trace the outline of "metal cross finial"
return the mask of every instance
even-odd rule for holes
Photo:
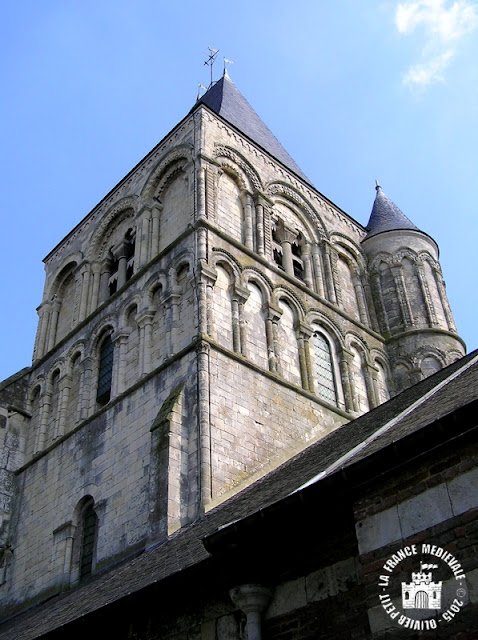
[[[209,87],[211,87],[213,82],[213,65],[219,52],[219,50],[218,49],[214,49],[208,46],[209,53],[206,55],[208,55],[208,59],[204,62],[204,65],[206,65],[210,67],[210,83]]]

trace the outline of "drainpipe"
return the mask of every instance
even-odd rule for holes
[[[252,584],[246,584],[231,589],[230,596],[235,605],[246,614],[246,634],[247,640],[261,640],[261,614],[266,608],[269,603],[273,592],[269,589],[260,585]]]

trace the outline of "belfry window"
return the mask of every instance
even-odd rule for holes
[[[113,364],[114,348],[110,336],[108,335],[101,344],[99,355],[99,367],[97,393],[97,402],[102,406],[106,405],[109,402],[111,395]]]
[[[276,264],[280,269],[284,270],[283,263],[283,257],[282,246],[279,237],[279,233],[277,225],[274,225],[272,229],[273,253],[273,257]]]
[[[126,283],[132,276],[134,272],[135,235],[134,229],[129,229],[122,240],[110,250],[109,267],[109,272],[110,276],[108,282],[109,294],[112,295]]]
[[[291,245],[294,276],[300,280],[304,280],[304,265],[302,259],[302,250],[299,239],[298,237]]]
[[[331,348],[325,337],[320,332],[315,332],[312,337],[315,359],[315,384],[317,395],[323,399],[336,405],[337,403],[337,394],[334,373]]]
[[[304,264],[302,258],[302,244],[303,240],[302,235],[298,230],[287,227],[279,217],[274,224],[272,230],[272,243],[273,259],[277,266],[291,276],[299,279],[304,280]]]

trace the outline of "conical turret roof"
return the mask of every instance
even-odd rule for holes
[[[201,104],[205,105],[251,139],[266,151],[299,176],[310,183],[310,181],[277,139],[253,109],[231,80],[225,70],[223,77],[211,86],[205,94],[199,99],[194,108]]]
[[[370,237],[386,231],[399,230],[411,230],[420,231],[405,215],[383,192],[381,187],[377,182],[376,189],[376,195],[369,221],[366,227],[368,233],[364,240]]]

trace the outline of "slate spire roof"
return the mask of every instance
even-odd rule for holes
[[[200,104],[205,105],[247,136],[284,165],[310,184],[310,181],[277,139],[253,109],[231,80],[226,70],[221,79],[214,83],[202,97],[198,100],[193,109]]]
[[[365,239],[386,231],[399,230],[411,230],[420,231],[403,213],[383,192],[381,187],[377,181],[376,188],[376,195],[369,221],[366,227],[368,233]]]

